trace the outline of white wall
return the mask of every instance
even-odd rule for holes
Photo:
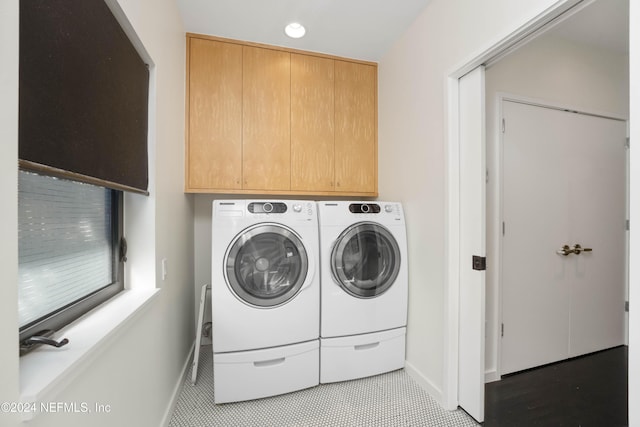
[[[96,356],[90,367],[77,376],[55,399],[61,402],[97,402],[111,405],[111,413],[101,415],[59,414],[38,415],[29,425],[36,426],[159,426],[167,411],[194,338],[193,305],[193,205],[191,197],[183,194],[185,37],[179,13],[174,0],[118,0],[121,6],[155,64],[155,93],[151,107],[157,118],[152,122],[150,136],[154,143],[150,150],[150,197],[143,203],[145,208],[137,212],[146,224],[146,240],[129,243],[149,256],[152,272],[145,277],[162,291],[107,346],[108,350]],[[5,208],[0,213],[0,260],[4,285],[0,287],[0,340],[6,345],[0,346],[0,401],[18,401],[17,286],[10,286],[17,282],[17,218],[18,10],[19,0],[5,0],[0,3],[0,132],[1,192]],[[16,417],[0,412],[0,425],[8,427],[22,425]],[[162,258],[168,259],[168,276],[163,282],[158,267]]]
[[[213,200],[222,196],[206,195],[199,194],[194,196],[194,237],[195,255],[194,259],[195,269],[195,289],[199,291],[202,285],[211,283],[211,268],[212,262],[211,258],[212,250],[212,241],[211,237],[212,229],[212,204]],[[200,297],[199,292],[195,292],[198,302]]]
[[[0,349],[0,402],[14,402],[18,400],[18,345],[17,268],[18,264],[17,247],[17,206],[18,106],[18,22],[19,0],[5,0],[0,3],[0,192],[4,208],[0,210],[0,271],[2,271],[2,285],[0,285],[0,340],[3,344]],[[18,419],[16,415],[0,413],[0,425],[14,426]]]
[[[640,4],[636,1],[630,1],[630,89],[630,139],[637,144],[640,139],[640,24]],[[640,193],[638,187],[640,180],[640,153],[639,149],[631,148],[630,153],[631,161],[631,192],[630,201],[631,209],[630,220],[635,226],[631,227],[630,280],[630,300],[634,298],[640,298],[640,251],[638,247],[640,243]],[[629,427],[640,427],[640,403],[640,310],[631,308],[629,315],[629,397]],[[630,302],[630,307],[638,307],[640,299],[636,299],[634,303]]]
[[[486,118],[487,140],[487,166],[490,176],[487,192],[487,256],[488,260],[487,279],[487,300],[486,370],[492,379],[496,377],[499,329],[499,291],[498,284],[499,254],[497,246],[500,232],[498,195],[499,187],[498,92],[529,98],[535,98],[553,105],[567,106],[580,111],[611,114],[616,117],[628,118],[629,106],[629,65],[627,53],[604,50],[587,46],[551,35],[543,35],[486,69]]]

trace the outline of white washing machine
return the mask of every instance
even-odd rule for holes
[[[401,204],[393,202],[376,202],[333,201],[318,203],[320,238],[321,276],[321,319],[320,338],[321,356],[320,383],[328,383],[375,375],[404,367],[408,288],[407,248],[405,221]]]
[[[214,402],[220,403],[255,399],[290,392],[319,384],[319,291],[318,220],[316,203],[311,201],[217,200],[213,202],[212,225],[212,335],[214,359]]]

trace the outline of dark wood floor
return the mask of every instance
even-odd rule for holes
[[[619,427],[628,426],[628,349],[624,346],[502,377],[501,381],[486,384],[485,393],[485,427],[556,426],[607,427]]]

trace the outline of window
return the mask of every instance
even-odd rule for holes
[[[21,342],[44,331],[60,329],[124,289],[121,243],[123,200],[122,191],[148,195],[148,134],[149,72],[140,40],[124,28],[132,28],[115,2],[102,0],[31,0],[20,2],[19,163],[19,321]],[[112,6],[119,11],[120,21],[112,12]]]
[[[55,330],[73,321],[123,289],[123,265],[120,247],[122,239],[122,192],[97,186],[24,171],[19,172],[19,289],[18,293],[20,341],[44,330]]]

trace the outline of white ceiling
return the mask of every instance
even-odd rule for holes
[[[629,52],[629,0],[598,0],[584,8],[569,18],[563,21],[546,34],[560,37],[606,49],[609,49],[625,53]]]
[[[244,0],[177,0],[187,32],[205,34],[323,53],[339,56],[378,62],[391,45],[409,26],[430,0]],[[307,28],[307,34],[301,39],[291,39],[284,34],[285,25],[296,20]]]
[[[401,36],[430,0],[403,0],[399,1],[385,0],[177,0],[187,32],[198,33],[255,42],[378,62],[394,42]],[[598,0],[562,22],[546,33],[628,53],[628,0]],[[307,29],[307,35],[301,39],[290,39],[284,33],[284,26],[293,21],[301,22]]]

